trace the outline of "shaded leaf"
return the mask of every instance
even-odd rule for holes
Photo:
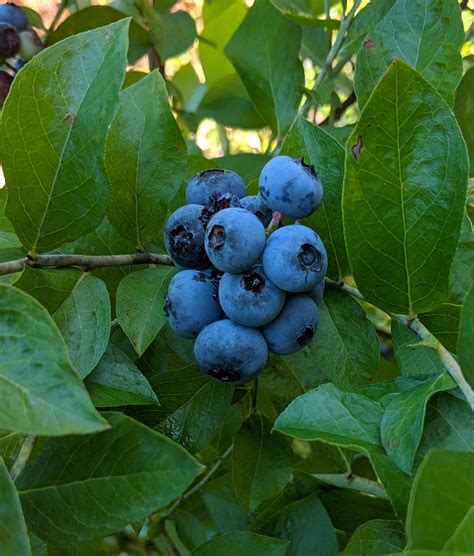
[[[119,413],[107,413],[107,417],[112,429],[99,434],[50,440],[38,456],[30,462],[18,480],[18,487],[26,518],[30,528],[48,542],[61,545],[91,540],[114,532],[127,524],[161,508],[179,496],[200,472],[202,466],[181,447],[165,437]]]
[[[3,460],[8,469],[12,466],[17,456],[23,443],[24,436],[19,433],[14,433],[6,431],[0,431],[0,456]]]
[[[432,309],[443,301],[447,293],[450,268],[459,237],[465,200],[467,179],[467,163],[465,146],[454,118],[445,103],[424,79],[414,70],[401,61],[395,61],[378,84],[364,110],[353,134],[348,141],[348,147],[343,205],[344,226],[349,258],[355,279],[367,300],[386,310],[411,315]]]
[[[160,74],[156,71],[121,92],[119,107],[113,121],[107,138],[105,160],[111,191],[111,198],[108,215],[112,224],[122,236],[131,241],[140,249],[157,235],[162,225],[162,217],[165,207],[175,196],[183,180],[186,161],[186,148],[183,138],[169,107],[167,94],[164,82]]]
[[[234,447],[232,457],[232,476],[236,494],[244,510],[251,513],[262,503],[278,495],[284,488],[291,478],[292,450],[283,436],[278,433],[271,434],[271,426],[262,416],[257,414],[252,416],[244,422],[241,429],[234,437]]]
[[[74,36],[42,51],[22,69],[15,81],[3,110],[2,123],[4,147],[4,168],[8,189],[7,216],[12,222],[23,245],[30,251],[49,250],[81,237],[99,225],[105,215],[108,196],[108,188],[102,160],[107,130],[116,108],[126,62],[128,20],[122,20],[107,27]],[[41,102],[31,102],[31,98],[41,99]]]
[[[108,425],[94,409],[79,375],[70,362],[65,344],[54,322],[45,309],[30,296],[15,287],[0,285],[0,313],[2,317],[0,324],[0,386],[2,393],[2,403],[0,407],[0,427],[12,431],[35,435],[46,435],[83,434],[102,430]]]
[[[304,85],[302,65],[298,58],[301,41],[301,29],[289,21],[266,0],[257,0],[252,7],[226,47],[225,52],[239,74],[257,111],[277,135],[281,135],[290,127],[296,115],[301,95],[300,87]],[[280,37],[286,37],[283,42]]]
[[[454,110],[468,148],[470,163],[470,175],[474,177],[474,132],[472,122],[474,119],[474,67],[468,70],[463,77],[456,92],[455,99]]]
[[[404,530],[400,522],[395,521],[373,520],[365,523],[357,528],[346,547],[342,553],[343,556],[359,556],[363,554],[367,556],[377,556],[384,554],[402,552],[405,542]]]
[[[163,60],[176,56],[184,52],[192,46],[197,36],[195,22],[189,13],[184,11],[177,11],[172,13],[165,13],[161,14],[161,18],[163,27],[163,44],[160,53]]]
[[[420,314],[420,319],[423,323],[449,351],[455,354],[457,350],[458,334],[460,319],[461,305],[453,303],[443,303],[443,304],[428,312]]]
[[[2,555],[7,556],[27,556],[32,555],[25,522],[19,497],[14,484],[9,475],[8,470],[2,458],[0,456],[0,491],[1,495],[0,500],[0,546]]]
[[[142,355],[161,329],[166,323],[166,317],[163,311],[164,299],[170,279],[175,272],[174,267],[164,267],[151,268],[130,274],[121,281],[117,291],[117,317],[120,325],[138,354]]]
[[[473,389],[474,387],[474,306],[474,283],[467,294],[461,309],[459,334],[458,341],[458,356],[464,377]]]
[[[398,0],[384,17],[368,35],[358,54],[354,79],[354,87],[360,107],[365,105],[376,84],[394,59],[399,59],[416,68],[425,79],[430,82],[443,98],[452,104],[454,92],[462,76],[462,61],[460,51],[464,38],[463,26],[459,4],[456,0]],[[438,47],[443,43],[443,48]]]
[[[474,485],[472,481],[472,469],[474,469],[474,453],[470,453],[436,450],[432,450],[427,455],[420,466],[414,483],[409,505],[406,528],[409,546],[414,549],[442,550],[448,541],[455,535],[456,531],[474,505]]]
[[[227,556],[239,556],[242,554],[252,554],[252,556],[285,556],[288,543],[281,540],[245,531],[241,531],[222,535],[208,541],[200,546],[192,552],[192,556],[215,556],[218,554],[224,554]]]
[[[296,158],[304,157],[306,163],[314,165],[316,171],[323,185],[324,191],[323,202],[317,211],[305,220],[305,224],[314,229],[321,237],[327,250],[329,263],[328,276],[335,280],[340,280],[350,273],[349,263],[347,257],[342,224],[342,191],[344,172],[345,151],[340,143],[325,132],[322,128],[312,124],[301,117],[286,138],[282,148],[282,153]]]
[[[119,349],[110,343],[98,364],[85,381],[86,386],[93,402],[96,407],[109,407],[158,403],[158,399],[146,378],[126,355]]]

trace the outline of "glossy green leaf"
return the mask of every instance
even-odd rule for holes
[[[80,10],[72,14],[66,19],[61,24],[49,37],[47,43],[48,46],[56,43],[66,38],[79,33],[102,27],[120,20],[125,17],[123,12],[110,6],[91,6]],[[129,34],[128,60],[131,65],[144,55],[151,48],[151,41],[148,33],[142,27],[132,20],[130,23]]]
[[[86,377],[98,363],[106,348],[110,334],[111,312],[109,294],[103,281],[88,274],[73,270],[35,270],[26,268],[15,285],[28,293],[46,307],[53,318],[63,337],[73,366],[78,370],[82,378]]]
[[[257,111],[276,134],[281,135],[290,127],[296,115],[301,96],[301,88],[304,83],[303,69],[298,57],[301,41],[301,28],[287,20],[282,14],[271,5],[269,0],[257,0],[225,49],[225,53],[232,62],[240,76]]]
[[[474,549],[474,505],[468,511],[463,519],[453,534],[448,540],[443,547],[443,552],[447,553],[451,552],[455,554],[459,554],[463,553],[470,554]]]
[[[472,481],[472,471],[474,467],[474,454],[470,453],[436,450],[432,450],[426,456],[418,471],[414,484],[409,506],[406,527],[409,547],[415,549],[422,549],[441,550],[453,536],[474,505],[474,485]]]
[[[405,542],[404,530],[400,522],[395,521],[373,520],[365,523],[357,528],[341,555],[344,556],[359,556],[363,554],[366,556],[377,556],[384,554],[402,552]]]
[[[474,117],[474,68],[470,68],[463,77],[456,92],[454,110],[468,148],[470,163],[470,175],[474,177],[474,130],[472,124]]]
[[[437,308],[426,313],[421,313],[420,318],[423,323],[450,352],[457,353],[458,334],[460,323],[460,319],[461,305],[454,303],[444,303]]]
[[[474,213],[474,207],[468,206],[463,221],[460,240],[455,255],[450,274],[449,301],[456,304],[462,304],[474,280],[474,228],[472,220]]]
[[[425,425],[416,458],[415,463],[418,466],[431,448],[447,450],[458,451],[474,452],[474,427],[472,427],[472,412],[468,404],[463,400],[459,399],[448,393],[441,393],[433,398],[429,403],[426,412]]]
[[[19,497],[14,484],[9,475],[8,470],[2,458],[0,458],[0,548],[2,556],[27,556],[32,555],[25,522]]]
[[[282,153],[294,157],[304,157],[306,163],[314,165],[316,171],[323,185],[324,191],[323,202],[317,211],[304,222],[315,230],[321,237],[327,250],[329,263],[328,276],[335,280],[340,280],[350,273],[349,263],[347,257],[342,222],[342,194],[345,154],[343,146],[335,139],[326,133],[322,128],[312,124],[304,119],[299,119],[286,138],[282,148]]]
[[[470,386],[474,388],[474,282],[465,299],[461,310],[458,343],[458,355],[463,374]]]
[[[84,434],[105,429],[107,424],[94,409],[78,373],[71,365],[65,344],[54,322],[45,309],[33,298],[20,290],[11,286],[0,285],[0,313],[2,317],[0,324],[0,387],[2,394],[2,402],[0,406],[0,428],[27,434],[44,435]]]
[[[130,274],[121,281],[117,291],[117,317],[120,325],[138,354],[142,355],[161,329],[166,323],[166,317],[163,311],[164,299],[170,279],[175,272],[174,267],[163,266],[144,270]]]
[[[186,161],[186,147],[181,133],[169,107],[165,84],[160,74],[156,71],[121,92],[119,107],[113,121],[107,138],[105,162],[111,190],[111,197],[108,215],[112,224],[123,237],[135,242],[137,247],[141,249],[156,236],[162,224],[162,216],[166,206],[176,194],[183,180]]]
[[[271,434],[271,426],[263,416],[256,414],[245,421],[234,439],[234,447],[232,457],[232,472],[233,482],[236,494],[244,510],[251,513],[262,503],[278,495],[284,488],[291,478],[292,453],[291,448],[285,438],[277,432]]]
[[[158,403],[158,399],[146,378],[126,355],[119,349],[110,343],[98,364],[85,381],[86,386],[93,402],[96,407],[112,407],[129,405],[152,404]]]
[[[250,554],[253,556],[285,556],[288,542],[273,538],[245,531],[240,531],[222,535],[208,541],[200,546],[192,552],[192,556],[215,556],[218,554],[224,554],[227,556],[240,556],[243,554]]]
[[[26,518],[30,529],[48,542],[61,545],[87,541],[109,534],[140,518],[167,505],[180,495],[200,472],[201,467],[196,460],[177,444],[120,413],[108,413],[107,417],[112,428],[105,432],[84,437],[71,437],[50,440],[38,456],[30,462],[18,480],[18,489]]]
[[[394,61],[378,84],[364,110],[353,134],[349,139],[343,199],[344,227],[349,258],[355,279],[367,300],[386,310],[411,315],[437,307],[447,294],[450,267],[459,237],[465,200],[467,179],[467,160],[465,146],[452,113],[444,102],[432,88],[417,72],[401,61]]]
[[[82,236],[97,227],[105,215],[108,196],[108,187],[102,161],[107,128],[115,112],[126,63],[128,20],[122,20],[109,26],[72,37],[42,51],[22,69],[15,81],[3,110],[2,127],[5,154],[3,164],[8,187],[8,200],[6,212],[24,246],[31,251],[53,249]],[[31,102],[32,96],[39,102]]]
[[[177,11],[177,12],[161,14],[161,18],[164,32],[163,41],[163,46],[160,54],[163,60],[176,56],[184,52],[192,46],[197,36],[195,22],[189,13],[184,11]]]
[[[201,450],[209,444],[219,429],[232,401],[233,385],[222,383],[209,378],[193,365],[187,366],[162,372],[150,378],[150,382],[160,401],[160,406],[150,406],[134,410],[133,414],[136,418],[168,436],[185,447],[193,453]]]
[[[394,59],[402,60],[416,68],[427,81],[452,105],[453,95],[462,76],[462,61],[460,51],[464,38],[464,34],[459,3],[455,0],[398,0],[385,16],[367,36],[357,57],[354,87],[360,107],[365,105],[376,84]]]
[[[367,455],[378,477],[385,487],[398,514],[402,517],[406,511],[407,497],[410,487],[408,477],[392,463],[384,452],[380,443],[380,424],[384,410],[379,403],[357,392],[355,388],[338,387],[332,384],[325,384],[320,387],[296,398],[276,420],[274,428],[283,433],[296,438],[309,441],[319,440],[332,444],[362,451]]]
[[[391,460],[403,471],[407,474],[411,473],[416,451],[421,438],[427,404],[430,397],[438,392],[451,389],[456,385],[449,374],[445,373],[426,380],[420,380],[419,385],[407,391],[401,392],[393,396],[385,409],[381,424],[381,437],[382,443]]]
[[[281,510],[263,529],[264,533],[290,541],[287,551],[285,556],[297,556],[301,554],[310,554],[316,556],[335,556],[339,553],[337,541],[332,523],[323,505],[316,495],[312,495],[289,505]]]
[[[395,319],[392,319],[391,326],[392,339],[394,354],[401,371],[402,375],[418,376],[423,377],[430,375],[438,375],[445,373],[446,369],[435,350],[427,348],[422,348],[418,345],[420,341],[419,337],[412,331]]]

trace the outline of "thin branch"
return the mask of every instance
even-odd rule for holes
[[[35,444],[36,436],[26,436],[23,442],[17,457],[10,470],[10,474],[13,481],[15,481],[20,475],[24,469],[29,459]]]
[[[383,486],[377,482],[366,478],[347,474],[312,474],[312,476],[325,483],[339,488],[355,490],[362,493],[372,495],[378,498],[389,500],[390,499]]]
[[[471,408],[474,412],[474,391],[466,380],[457,361],[436,337],[422,324],[418,318],[409,319],[408,317],[394,313],[388,312],[387,314],[393,319],[397,320],[406,327],[413,331],[422,341],[426,347],[434,349],[443,364],[465,397]],[[363,296],[358,289],[350,286],[342,282],[338,283],[326,278],[326,285],[338,288],[352,296],[358,299],[365,300]]]
[[[148,264],[163,265],[173,266],[173,260],[167,255],[148,253],[136,253],[138,254],[115,255],[98,256],[94,255],[77,255],[61,254],[39,255],[34,258],[28,257],[4,263],[0,263],[0,275],[12,274],[20,271],[27,266],[34,269],[47,268],[62,268],[81,267],[89,271],[98,268],[120,266]]]
[[[216,462],[200,481],[199,481],[187,491],[170,506],[160,517],[161,519],[165,519],[171,515],[184,501],[188,499],[194,494],[200,490],[215,474],[220,468],[233,451],[233,445],[231,444],[219,458]]]

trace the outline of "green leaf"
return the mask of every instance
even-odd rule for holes
[[[188,12],[182,11],[176,11],[178,12],[160,14],[163,26],[163,43],[160,55],[163,60],[176,56],[184,52],[193,45],[194,41],[197,38],[195,21]]]
[[[128,20],[123,20],[109,26],[72,37],[44,50],[28,63],[17,76],[3,109],[2,128],[5,155],[3,163],[8,189],[8,200],[6,214],[13,224],[22,244],[30,251],[53,249],[78,238],[97,227],[105,215],[108,195],[108,187],[102,161],[107,128],[115,112],[126,63]]]
[[[428,404],[425,421],[425,425],[419,448],[416,457],[416,465],[418,466],[430,449],[434,448],[448,450],[459,451],[474,452],[474,429],[472,426],[472,412],[468,404],[463,400],[457,398],[450,394],[442,393],[433,398]]]
[[[364,106],[379,80],[394,59],[402,60],[417,69],[421,74],[439,93],[448,103],[452,104],[454,92],[462,76],[462,60],[460,51],[464,38],[464,34],[459,3],[455,0],[398,0],[370,34],[368,34],[358,54],[354,79],[354,86],[359,105]]]
[[[461,304],[474,281],[474,229],[469,212],[470,207],[468,204],[468,210],[464,216],[460,239],[451,268],[450,277],[449,302]]]
[[[42,30],[46,30],[45,26],[39,13],[32,9],[24,6],[21,6],[23,12],[27,15],[29,26],[34,27],[35,27]]]
[[[365,523],[357,528],[341,555],[344,556],[359,556],[363,554],[366,556],[377,556],[384,554],[402,552],[405,542],[404,530],[401,524],[396,521],[374,520]]]
[[[474,66],[466,72],[461,81],[455,95],[455,99],[454,110],[468,148],[470,163],[470,175],[474,177],[474,130],[472,124],[474,117]]]
[[[282,147],[282,153],[294,157],[304,157],[306,163],[313,164],[324,187],[323,202],[317,211],[304,222],[316,231],[321,237],[327,250],[329,263],[328,276],[335,280],[339,280],[351,273],[347,257],[342,222],[342,189],[343,185],[345,152],[343,146],[335,139],[326,133],[322,128],[312,124],[303,118],[300,118],[287,136]]]
[[[232,476],[236,494],[245,512],[253,512],[262,503],[278,495],[284,488],[291,478],[292,453],[291,448],[285,438],[278,433],[271,434],[271,425],[260,415],[255,414],[244,422],[241,429],[234,438],[234,448],[232,458]]]
[[[165,84],[159,72],[155,71],[128,88],[121,93],[119,107],[113,121],[107,138],[105,160],[105,164],[111,188],[111,197],[108,215],[112,224],[123,237],[135,242],[140,250],[156,236],[162,225],[162,216],[166,206],[174,198],[184,178],[186,159],[186,148],[182,135],[169,107]]]
[[[110,333],[111,314],[110,301],[107,289],[103,281],[88,274],[73,270],[36,270],[25,268],[20,278],[14,285],[28,293],[46,307],[53,318],[63,337],[73,366],[78,370],[82,378],[86,377],[98,363],[107,346]]]
[[[470,554],[474,548],[474,505],[468,511],[456,530],[443,547],[443,552],[451,552],[455,554],[465,553]]]
[[[304,83],[304,72],[298,57],[301,41],[301,28],[287,20],[282,14],[271,5],[269,0],[257,0],[225,49],[225,53],[232,62],[240,76],[257,111],[277,135],[281,136],[291,125],[296,115],[301,96],[301,88]]]
[[[300,25],[319,27],[330,29],[336,29],[341,26],[339,20],[318,18],[317,16],[322,14],[324,7],[324,0],[317,1],[311,0],[270,0],[273,6],[276,8],[291,21]],[[331,0],[330,4],[335,5],[337,0]]]
[[[109,6],[92,6],[80,10],[71,15],[65,20],[61,24],[49,37],[47,43],[48,46],[56,43],[66,38],[79,33],[102,27],[120,20],[125,17],[124,12]],[[139,25],[131,19],[129,33],[128,60],[129,64],[133,64],[149,50],[152,44],[148,33]]]
[[[380,424],[384,410],[379,403],[362,395],[354,388],[344,388],[329,384],[325,384],[296,398],[276,420],[274,428],[283,433],[296,438],[309,441],[320,440],[334,445],[343,446],[361,451],[367,455],[377,475],[385,487],[398,514],[402,516],[406,510],[407,496],[410,488],[409,479],[389,459],[380,445]]]
[[[316,495],[312,495],[306,498],[297,501],[283,508],[263,529],[264,533],[290,541],[287,551],[286,556],[310,555],[319,556],[337,556],[339,552],[337,540],[332,523],[322,503]]]
[[[412,315],[438,306],[445,298],[448,287],[449,271],[459,237],[466,194],[467,176],[467,162],[465,146],[453,115],[442,99],[418,73],[401,61],[394,61],[372,94],[348,143],[343,201],[344,227],[349,258],[355,279],[367,300],[388,311]]]
[[[207,539],[207,531],[205,526],[194,513],[187,512],[182,510],[178,510],[173,514],[176,531],[180,539],[189,551],[204,543]]]
[[[54,322],[44,307],[27,294],[11,286],[0,285],[0,313],[2,317],[0,325],[0,388],[2,392],[2,403],[0,407],[0,428],[32,435],[46,435],[83,434],[102,430],[108,425],[94,409],[79,375],[71,365],[65,344]]]
[[[402,375],[419,376],[438,375],[445,373],[446,369],[435,350],[428,348],[419,346],[420,339],[415,333],[403,325],[396,319],[392,319],[391,326],[392,339],[394,354]]]
[[[117,316],[120,326],[126,334],[137,353],[141,356],[156,336],[160,330],[166,323],[166,317],[163,311],[164,299],[170,279],[175,272],[174,267],[165,267],[160,267],[147,269],[130,274],[121,281],[117,291]]]
[[[430,397],[436,393],[454,388],[455,384],[449,374],[445,373],[423,381],[421,379],[419,385],[409,390],[393,395],[385,410],[381,424],[381,435],[382,443],[391,460],[403,471],[407,474],[411,473],[416,451],[421,438],[427,404]]]
[[[0,528],[1,550],[2,556],[27,556],[32,555],[25,522],[23,515],[19,497],[14,484],[9,475],[8,470],[2,458],[0,456]]]
[[[458,332],[460,324],[460,319],[461,305],[453,303],[444,303],[430,312],[420,314],[420,318],[423,323],[449,351],[455,354],[457,350]]]
[[[415,480],[409,506],[406,526],[408,541],[410,549],[421,549],[442,550],[451,539],[474,506],[474,485],[472,481],[472,471],[474,467],[474,453],[468,453],[436,450],[432,450],[427,455],[420,467]],[[470,553],[474,549],[474,545],[470,545]]]
[[[150,378],[150,382],[154,390],[159,396],[160,406],[150,406],[134,410],[134,417],[165,434],[194,453],[200,451],[210,443],[221,425],[231,403],[234,389],[233,385],[222,383],[208,377],[193,365],[188,365],[177,369],[161,372]]]
[[[18,487],[27,522],[32,531],[48,542],[61,545],[87,541],[107,535],[167,505],[180,495],[200,472],[201,467],[196,460],[177,444],[120,413],[107,413],[107,417],[112,428],[105,432],[84,437],[69,437],[50,440],[38,456],[30,462],[18,480]]]
[[[229,556],[240,556],[243,554],[250,554],[253,556],[285,556],[288,542],[273,538],[245,531],[239,531],[225,534],[210,540],[200,546],[192,552],[192,556],[215,556],[218,554]]]
[[[460,323],[458,342],[458,358],[466,381],[474,388],[474,346],[473,342],[474,334],[474,282],[465,299],[461,310]]]
[[[148,381],[128,357],[119,349],[112,344],[110,344],[96,367],[87,378],[85,383],[95,407],[109,407],[158,403],[158,399]]]

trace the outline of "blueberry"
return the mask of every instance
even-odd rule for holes
[[[261,329],[263,335],[267,343],[269,350],[276,354],[283,355],[291,354],[303,348],[313,337],[316,331],[319,320],[319,312],[317,306],[310,297],[304,294],[288,295],[283,309],[276,319]]]
[[[20,7],[13,3],[7,2],[7,3],[0,5],[0,22],[9,24],[14,27],[19,31],[27,30],[28,22],[27,17],[24,11]]]
[[[206,226],[213,215],[222,210],[226,208],[236,207],[240,207],[240,199],[235,195],[229,193],[225,193],[219,197],[214,196],[214,195],[210,197],[201,214],[200,219],[201,223]]]
[[[327,269],[327,254],[321,239],[311,228],[298,224],[283,227],[270,234],[263,255],[263,267],[268,278],[279,288],[289,292],[305,292],[310,290],[323,280]]]
[[[13,81],[13,77],[5,71],[0,71],[0,106],[2,106],[9,92],[11,85]]]
[[[240,201],[240,206],[256,215],[262,223],[266,229],[270,223],[272,219],[273,211],[265,203],[260,195],[256,195],[254,196],[249,196],[243,197]]]
[[[317,286],[307,292],[307,294],[316,304],[319,307],[323,299],[325,288],[325,282],[323,279]]]
[[[18,53],[20,46],[20,40],[19,35],[15,27],[7,23],[0,23],[0,58],[9,58],[14,56]]]
[[[170,282],[165,302],[164,310],[171,328],[177,334],[185,338],[196,338],[200,331],[206,326],[222,317],[222,312],[217,299],[217,288],[209,272],[193,270],[183,270],[175,275]]]
[[[237,273],[245,272],[258,260],[264,248],[266,238],[265,229],[257,217],[248,211],[240,208],[229,208],[221,211],[212,217],[206,229],[205,250],[213,265],[224,272]]]
[[[26,62],[25,61],[21,59],[17,59],[17,60],[14,65],[14,69],[17,74],[26,64]]]
[[[199,219],[202,213],[204,207],[202,205],[190,204],[179,208],[171,214],[166,223],[164,230],[164,239],[167,252],[178,265],[187,268],[196,268],[200,269],[209,267],[210,263],[208,259],[204,248],[205,232],[205,228]]]
[[[265,275],[261,265],[257,264],[243,274],[233,274],[225,273],[220,281],[218,294],[220,303],[225,314],[233,321],[244,326],[259,327],[268,323],[276,317],[283,307],[286,295],[283,291],[275,286]]]
[[[274,211],[278,211],[291,218],[303,218],[313,213],[321,203],[323,192],[322,186],[313,167],[304,163],[303,159],[295,159],[288,156],[278,156],[267,163],[262,170],[259,179],[259,191],[266,204]]]
[[[43,45],[40,38],[34,30],[30,28],[20,33],[20,55],[22,59],[26,62],[30,60],[43,49]]]
[[[267,345],[261,333],[257,329],[245,327],[228,320],[221,320],[211,324],[203,329],[197,337],[194,347],[194,356],[199,367],[215,379],[226,382],[244,383],[254,379],[266,363],[268,355]]]
[[[230,193],[240,198],[245,196],[246,191],[244,183],[238,174],[229,170],[217,169],[211,169],[197,173],[188,184],[186,190],[186,201],[190,204],[199,204],[206,205],[212,196],[219,197],[226,193]]]

